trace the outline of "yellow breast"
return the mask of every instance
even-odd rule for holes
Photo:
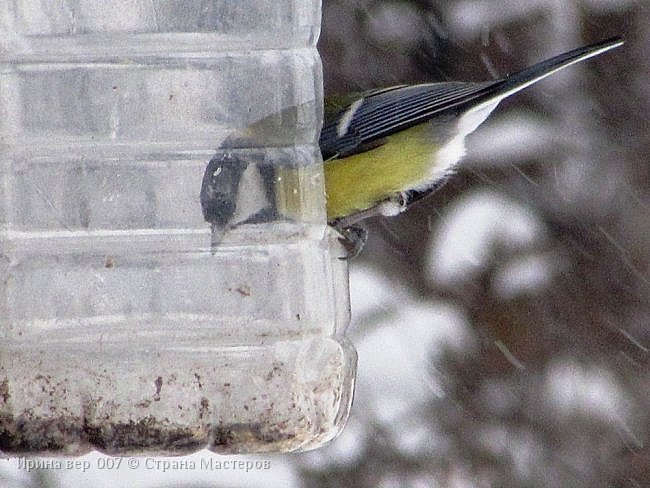
[[[364,152],[326,162],[324,166],[328,221],[355,213],[372,207],[379,202],[396,193],[410,189],[428,180],[433,172],[431,167],[435,161],[433,154],[436,150],[436,146],[429,138],[427,123],[408,129],[388,137],[383,145]]]

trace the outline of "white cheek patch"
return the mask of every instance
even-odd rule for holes
[[[236,208],[235,212],[231,220],[235,223],[242,222],[261,210],[268,207],[269,203],[267,196],[268,189],[264,186],[269,183],[264,181],[257,165],[249,164],[243,174],[240,181],[237,195]]]

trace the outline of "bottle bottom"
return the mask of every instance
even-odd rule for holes
[[[214,348],[158,348],[153,344],[148,350],[110,347],[98,354],[76,346],[44,349],[37,348],[5,350],[0,371],[0,451],[7,453],[48,453],[78,455],[93,449],[112,454],[137,453],[182,454],[205,448],[221,453],[283,452],[315,448],[335,437],[344,424],[350,408],[356,361],[354,349],[342,338],[315,338],[310,340],[280,341],[265,346]]]
[[[165,249],[149,238],[142,239],[141,247],[103,239],[100,247],[84,246],[58,248],[51,242],[33,241],[24,246],[8,246],[4,289],[5,322],[0,328],[0,451],[7,453],[78,455],[94,449],[110,454],[183,454],[206,448],[221,453],[284,452],[316,448],[336,436],[346,421],[351,403],[357,354],[342,335],[347,324],[347,294],[340,291],[346,263],[333,254],[337,240],[314,231],[311,239],[288,230],[270,245],[241,238],[227,243],[216,252],[182,242]],[[258,228],[241,232],[260,232]]]

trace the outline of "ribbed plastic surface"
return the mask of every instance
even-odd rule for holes
[[[179,454],[205,447],[221,452],[285,451],[317,447],[340,431],[350,409],[356,354],[342,336],[348,321],[347,263],[341,260],[337,239],[325,227],[322,180],[316,143],[322,102],[320,66],[316,49],[320,1],[193,1],[131,0],[122,2],[21,0],[0,3],[0,451],[77,454],[93,448],[112,453],[151,452]],[[275,208],[287,210],[264,222],[233,227],[215,247],[199,199],[204,171],[226,139],[264,118],[264,127],[226,150],[256,166],[281,167],[286,178],[274,188]],[[261,196],[244,185],[240,198],[254,209]]]

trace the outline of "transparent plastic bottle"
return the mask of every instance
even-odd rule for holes
[[[322,81],[316,44],[320,19],[319,0],[129,0],[111,3],[101,0],[21,0],[0,3],[0,452],[79,454],[94,448],[109,453],[187,453],[205,447],[223,453],[286,451],[314,448],[334,437],[346,421],[351,401],[357,355],[343,337],[349,314],[347,265],[335,235],[325,226],[323,183],[317,141],[322,103]],[[216,157],[242,161],[248,175],[237,188],[239,219],[216,240],[199,201],[207,164]],[[272,189],[256,189],[266,167],[275,170]],[[266,204],[276,211],[259,212]]]

